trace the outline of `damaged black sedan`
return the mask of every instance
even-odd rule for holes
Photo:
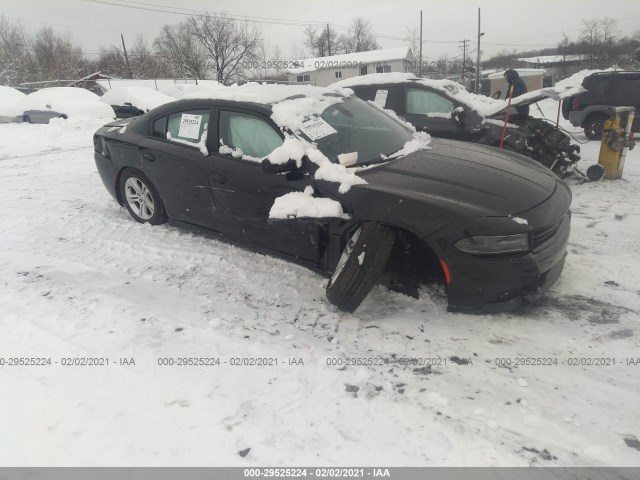
[[[327,298],[346,311],[355,311],[376,282],[413,294],[426,293],[422,282],[440,279],[446,288],[449,310],[483,312],[509,310],[525,300],[535,300],[555,282],[563,268],[570,227],[570,190],[547,169],[519,155],[490,147],[440,139],[429,142],[428,135],[414,131],[386,111],[364,102],[348,90],[295,86],[251,84],[214,90],[209,98],[186,99],[161,106],[137,118],[115,122],[99,129],[94,136],[96,164],[105,187],[136,221],[159,225],[166,221],[302,264],[328,276]]]
[[[391,73],[360,76],[338,82],[333,85],[353,89],[357,96],[365,100],[374,101],[383,107],[392,110],[415,126],[419,130],[423,130],[435,137],[447,138],[493,146],[500,146],[507,106],[506,102],[468,93],[462,85],[452,81],[423,79],[410,74]],[[543,91],[538,95],[532,93],[512,100],[504,138],[503,148],[528,156],[550,169],[559,176],[563,177],[573,172],[576,164],[580,159],[580,146],[571,143],[570,137],[550,121],[518,113],[517,108],[527,106],[546,98]]]

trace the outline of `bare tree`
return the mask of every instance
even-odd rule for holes
[[[4,16],[0,16],[0,83],[6,85],[16,85],[30,79],[30,70],[32,70],[32,61],[29,48],[27,36],[23,26],[12,22]]]
[[[338,35],[336,31],[328,25],[319,32],[316,29],[310,26],[305,29],[305,46],[311,49],[313,55],[317,57],[331,56],[339,53],[343,53],[343,48],[341,44],[342,37]]]
[[[174,26],[170,25],[164,25],[159,35],[154,42],[154,48],[156,55],[163,57],[170,68],[173,70],[174,74],[191,78],[202,79],[206,78],[208,64],[206,56],[206,51],[202,45],[192,34],[189,30],[189,25],[186,21]]]
[[[371,30],[372,30],[370,21],[362,17],[356,17],[352,20],[349,32],[347,35],[343,36],[342,45],[345,53],[360,52],[374,50],[380,48]]]
[[[75,79],[80,77],[85,70],[85,60],[81,49],[73,44],[70,33],[66,32],[61,34],[55,32],[51,27],[45,26],[36,32],[34,36],[31,48],[34,60],[38,77],[49,80],[68,79]]]
[[[254,24],[247,22],[240,22],[223,14],[204,13],[199,15],[190,17],[187,21],[188,25],[188,32],[199,44],[206,53],[209,67],[215,72],[216,79],[221,83],[226,84],[233,78],[237,79],[241,78],[244,70],[241,62],[252,62],[259,58],[262,37],[261,33]]]
[[[405,43],[410,47],[414,56],[415,60],[413,67],[413,73],[416,73],[420,70],[416,66],[422,59],[419,58],[420,52],[420,33],[417,28],[411,29],[407,28],[406,34],[404,38]]]

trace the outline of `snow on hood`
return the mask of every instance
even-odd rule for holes
[[[344,212],[341,204],[334,200],[327,198],[318,198],[313,196],[314,191],[311,186],[307,186],[303,192],[291,192],[275,199],[274,203],[269,212],[269,218],[276,219],[301,218],[335,218],[350,219],[349,215]]]
[[[473,109],[482,116],[489,116],[494,114],[502,109],[506,108],[506,102],[481,95],[473,94],[466,90],[464,86],[456,82],[449,80],[437,80],[420,78],[410,73],[382,73],[376,74],[364,75],[343,80],[333,84],[328,88],[349,88],[359,86],[378,85],[394,83],[420,84],[440,91],[466,105]]]
[[[151,110],[161,105],[174,101],[174,98],[147,87],[133,86],[115,87],[104,94],[99,100],[109,105],[114,105],[123,106],[128,103],[142,110],[147,111]]]
[[[83,115],[101,118],[115,117],[113,109],[108,105],[100,101],[100,97],[89,91],[81,88],[69,87],[56,87],[42,89],[28,95],[21,100],[18,104],[21,113],[30,110],[38,110],[45,111],[49,110],[65,114],[68,116],[79,115]]]
[[[13,88],[4,86],[0,86],[0,116],[12,117],[16,117],[24,113],[18,107],[18,103],[23,100],[26,96],[25,94]]]

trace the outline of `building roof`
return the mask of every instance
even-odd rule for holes
[[[546,70],[542,69],[522,68],[516,68],[512,70],[517,71],[520,77],[523,77],[540,75],[544,76],[546,74]],[[505,70],[499,70],[498,72],[488,75],[487,78],[492,79],[498,78],[502,78],[504,74]]]
[[[413,60],[413,55],[409,46],[403,46],[394,48],[375,50],[322,57],[305,59],[300,61],[301,67],[288,68],[288,73],[297,74],[310,72],[326,68],[348,68],[352,63],[354,67],[360,64],[379,63],[401,59]],[[322,67],[328,62],[332,62],[329,67]],[[338,65],[334,64],[338,61]]]
[[[576,55],[552,55],[531,57],[521,58],[517,58],[518,62],[519,61],[530,63],[544,64],[561,63],[564,61],[569,62],[580,61],[585,60],[588,56],[581,54]]]

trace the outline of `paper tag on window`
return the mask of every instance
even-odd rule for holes
[[[384,108],[386,105],[387,98],[388,94],[388,90],[377,90],[374,102]]]
[[[198,140],[200,135],[200,128],[202,119],[202,115],[181,114],[181,121],[179,129],[178,136],[182,138],[186,138]]]
[[[303,123],[301,127],[301,131],[314,141],[322,138],[338,132],[320,117],[316,117]]]

